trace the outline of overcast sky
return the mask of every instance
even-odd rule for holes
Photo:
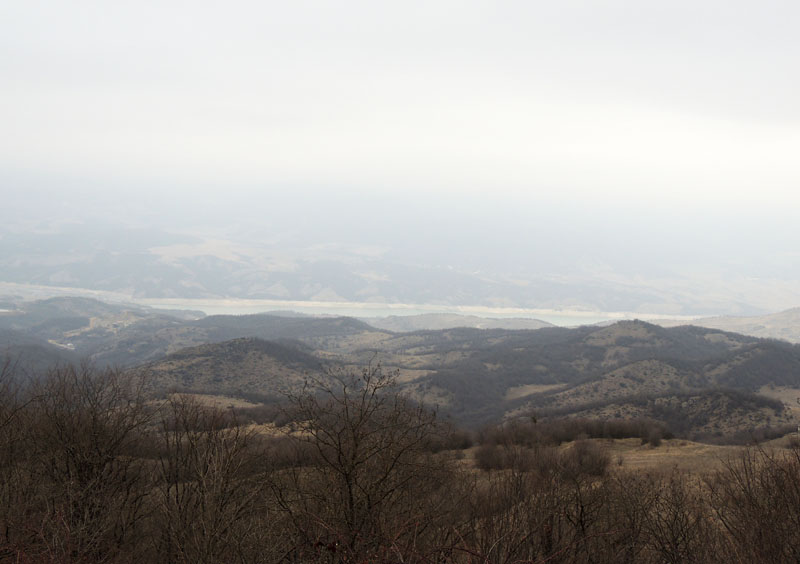
[[[61,189],[193,190],[281,194],[283,190],[464,195],[555,201],[616,199],[679,208],[685,205],[783,209],[800,204],[800,72],[799,4],[795,1],[725,1],[395,2],[108,2],[4,1],[0,7],[0,173],[7,188],[62,179]]]
[[[261,229],[247,232],[288,247],[330,241],[390,248],[405,260],[537,274],[614,271],[631,276],[703,275],[709,282],[770,276],[790,285],[800,280],[800,103],[800,3],[793,1],[693,1],[354,2],[58,1],[0,2],[0,186],[6,198],[0,219],[51,212],[70,221],[95,208],[110,221],[180,227],[256,225]]]

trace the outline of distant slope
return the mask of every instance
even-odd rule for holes
[[[198,318],[189,312],[177,312],[177,316],[160,310],[108,304],[93,299],[69,297],[11,304],[14,310],[0,313],[0,329],[12,330],[36,339],[47,341],[73,351],[76,357],[90,359],[100,366],[110,365],[127,367],[153,361],[182,348],[246,337],[252,337],[270,340],[295,339],[314,343],[325,349],[325,342],[363,333],[377,333],[375,329],[355,319],[339,317],[317,318],[313,317],[277,315],[223,315]]]
[[[295,390],[303,384],[305,378],[311,375],[319,377],[323,376],[323,362],[314,356],[285,345],[254,338],[242,338],[234,340],[184,349],[168,355],[159,361],[147,364],[137,369],[146,372],[154,388],[161,391],[173,390],[198,391],[205,393],[243,395],[252,394],[274,396],[286,390]]]
[[[102,319],[133,313],[139,316],[144,317],[151,315],[166,315],[177,319],[194,320],[205,316],[202,312],[183,310],[162,310],[131,304],[111,304],[92,298],[72,296],[68,297],[57,297],[40,300],[26,301],[9,301],[3,305],[3,309],[11,310],[0,315],[0,326],[14,325],[25,328],[33,327],[45,323],[51,323],[55,320],[69,319],[84,320],[95,318]]]
[[[235,316],[231,315],[208,316],[202,319],[188,322],[180,322],[173,319],[151,317],[125,327],[114,337],[87,351],[99,362],[130,366],[154,360],[183,348],[244,338],[255,338],[267,340],[297,340],[324,351],[326,341],[348,338],[348,336],[376,331],[367,325],[354,319],[341,317],[329,318],[300,318],[260,314]]]
[[[265,339],[305,339],[343,336],[361,332],[373,330],[368,324],[353,318],[345,317],[289,317],[281,315],[254,314],[252,315],[219,315],[209,316],[191,323],[190,325],[205,330],[210,338],[214,340],[225,340],[245,336],[250,336]]]
[[[606,403],[587,404],[580,409],[568,411],[571,416],[607,419],[632,418],[646,418],[661,421],[674,433],[700,440],[711,440],[738,435],[746,437],[747,433],[761,427],[793,427],[798,423],[791,412],[779,401],[739,390],[719,388],[714,389],[676,392],[653,396],[643,395],[633,396]],[[556,409],[553,414],[560,413]]]
[[[73,351],[52,344],[44,340],[16,331],[8,329],[0,329],[0,366],[8,362],[14,366],[17,373],[21,375],[29,375],[40,374],[50,368],[59,364],[76,362],[78,358]]]
[[[359,318],[364,322],[375,328],[396,332],[411,332],[423,330],[438,330],[456,328],[500,329],[519,330],[533,330],[545,327],[554,327],[550,323],[536,319],[520,318],[487,318],[469,315],[438,313],[380,317]]]
[[[778,341],[762,341],[742,348],[727,357],[703,366],[703,370],[716,385],[755,391],[765,385],[789,386],[794,387],[800,386],[800,346]]]
[[[28,321],[33,323],[56,318],[77,316],[81,317],[102,316],[117,314],[123,311],[132,309],[141,310],[142,308],[135,306],[126,307],[107,303],[92,298],[78,297],[56,297],[35,301],[23,302],[17,305],[19,313],[23,314]]]
[[[697,437],[728,435],[767,425],[782,425],[793,421],[792,413],[779,402],[752,393],[767,385],[800,387],[800,346],[748,337],[706,328],[685,326],[669,329],[638,321],[623,321],[607,327],[545,328],[535,331],[484,330],[464,328],[396,334],[364,332],[361,323],[345,319],[288,320],[296,324],[283,325],[274,319],[250,317],[201,320],[218,335],[245,330],[293,336],[305,334],[303,349],[256,339],[239,339],[182,350],[147,366],[161,386],[224,394],[271,394],[300,385],[306,374],[320,374],[321,363],[336,359],[351,365],[368,350],[379,350],[378,359],[388,370],[401,369],[402,389],[413,398],[436,405],[462,423],[474,426],[500,418],[535,413],[540,416],[647,417],[663,421],[676,430]],[[324,347],[326,343],[340,352],[334,354]],[[359,343],[369,344],[364,350],[358,348]]]
[[[436,405],[461,423],[474,426],[507,417],[534,413],[614,417],[618,414],[659,418],[671,423],[687,420],[694,432],[723,433],[788,421],[792,413],[780,410],[781,404],[753,394],[762,389],[800,390],[800,346],[698,326],[665,327],[639,321],[624,321],[605,326],[585,326],[577,328],[544,327],[536,330],[458,328],[396,332],[378,329],[354,318],[271,315],[211,316],[194,320],[181,319],[155,311],[129,309],[89,300],[47,301],[0,314],[0,328],[9,334],[7,350],[25,354],[41,368],[64,359],[91,359],[98,365],[146,366],[160,389],[174,388],[228,394],[270,394],[299,385],[307,374],[322,374],[321,365],[361,366],[367,362],[380,362],[386,370],[398,371],[401,389],[415,399]],[[710,419],[703,420],[702,409],[711,409]]]
[[[697,319],[692,321],[693,325],[733,332],[764,338],[780,339],[794,343],[800,343],[800,308],[793,308],[785,311],[767,315],[750,317],[713,317]],[[658,320],[658,324],[667,327],[677,326],[678,322],[667,320]]]
[[[148,347],[147,342],[159,328],[180,326],[197,317],[186,311],[165,313],[159,310],[129,305],[108,304],[91,298],[73,297],[61,297],[43,300],[15,303],[13,311],[0,313],[0,329],[12,330],[31,337],[47,341],[62,348],[73,351],[77,358],[94,360],[98,365],[127,365],[143,362],[151,358],[153,347]],[[162,356],[164,351],[156,351],[155,355]]]
[[[771,342],[711,329],[687,326],[668,329],[638,321],[625,321],[606,327],[585,327],[574,329],[543,329],[525,334],[517,332],[485,331],[482,340],[469,343],[471,330],[452,330],[428,335],[428,343],[436,336],[433,346],[408,346],[404,353],[439,360],[439,367],[408,385],[414,395],[441,405],[461,421],[489,421],[503,414],[520,414],[533,411],[556,410],[562,415],[613,405],[617,406],[646,398],[670,397],[679,394],[705,394],[708,390],[734,388],[749,393],[766,384],[800,386],[800,347]],[[534,391],[527,395],[513,394],[512,400],[507,398],[507,390],[529,388]],[[767,415],[763,413],[756,418],[765,424]]]

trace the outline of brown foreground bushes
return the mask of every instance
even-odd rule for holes
[[[465,563],[670,562],[795,562],[800,560],[800,450],[745,449],[719,471],[705,476],[625,471],[610,467],[608,457],[597,443],[583,438],[560,450],[548,443],[503,440],[499,435],[478,448],[479,471],[461,459],[460,451],[442,451],[450,433],[431,412],[394,393],[392,376],[373,366],[358,372],[336,372],[290,398],[284,413],[288,432],[274,438],[238,421],[234,411],[208,408],[185,396],[157,402],[145,397],[143,380],[81,366],[57,368],[35,383],[20,386],[7,366],[0,374],[0,562],[65,563],[114,562],[247,563],[461,562]]]

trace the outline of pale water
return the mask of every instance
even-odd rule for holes
[[[681,316],[653,313],[629,312],[609,312],[523,308],[495,308],[487,306],[456,306],[429,304],[399,304],[356,302],[287,301],[279,300],[233,299],[144,299],[137,302],[156,308],[171,309],[200,310],[208,315],[222,314],[239,315],[277,311],[294,312],[312,315],[334,315],[366,318],[437,313],[468,315],[499,318],[522,318],[537,319],[561,326],[576,326],[628,319],[653,320],[658,319],[683,320],[688,322],[697,317]]]

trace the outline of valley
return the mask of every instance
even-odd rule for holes
[[[277,403],[287,392],[300,389],[307,378],[323,378],[332,370],[378,364],[395,375],[400,390],[410,398],[436,408],[460,426],[471,428],[517,418],[650,419],[664,424],[677,436],[714,442],[740,440],[759,429],[787,429],[798,424],[792,390],[800,390],[800,346],[699,326],[662,327],[638,320],[574,328],[547,326],[535,329],[454,327],[424,331],[408,326],[400,333],[397,319],[391,321],[395,330],[375,327],[362,320],[345,317],[272,314],[206,316],[196,311],[168,311],[106,303],[88,298],[55,298],[15,304],[13,310],[0,315],[3,353],[33,374],[55,363],[88,360],[98,366],[119,366],[132,373],[147,373],[154,394],[179,390]],[[415,322],[457,324],[459,319],[452,316]]]

